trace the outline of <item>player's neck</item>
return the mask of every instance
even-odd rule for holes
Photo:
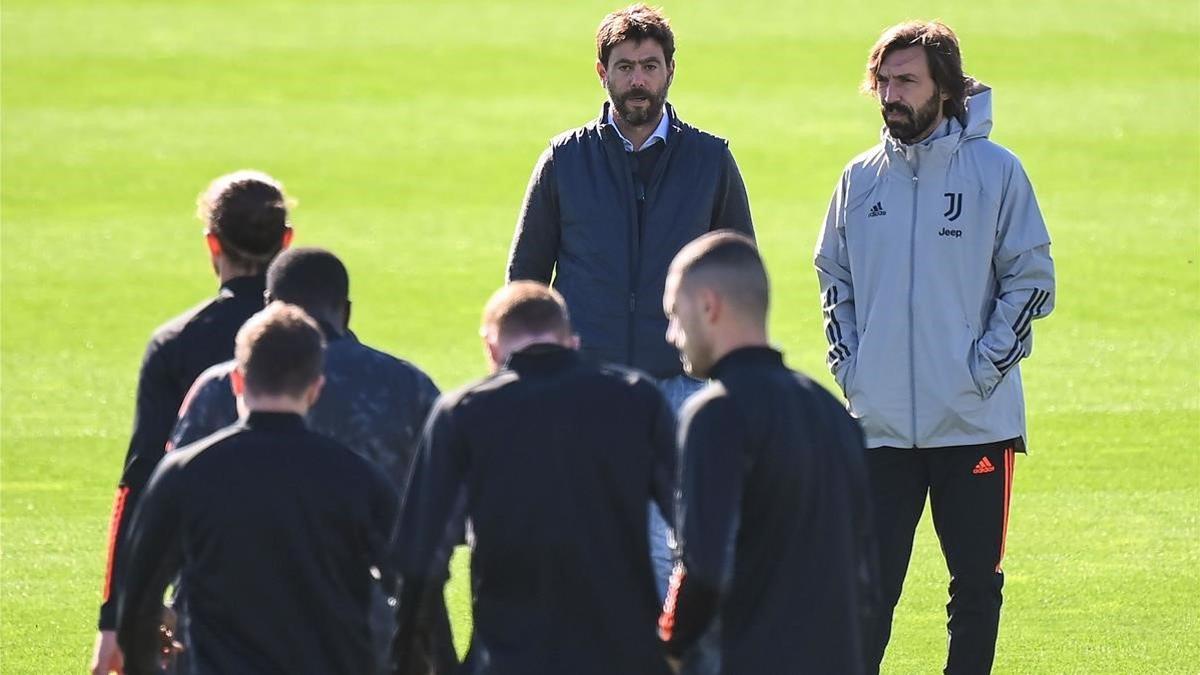
[[[289,413],[303,416],[307,413],[310,406],[304,398],[298,398],[291,396],[258,395],[245,392],[242,399],[245,413]]]
[[[214,270],[218,278],[220,284],[224,285],[230,281],[237,278],[256,275],[262,273],[258,270],[245,266],[232,264],[228,259],[223,256],[218,256],[214,262]]]
[[[727,355],[739,349],[755,347],[763,348],[769,346],[768,336],[765,328],[747,327],[736,330],[731,330],[720,336],[714,336],[713,345],[713,363],[718,362]]]

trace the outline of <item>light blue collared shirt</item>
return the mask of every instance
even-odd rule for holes
[[[621,133],[614,121],[613,112],[613,107],[610,103],[606,122],[613,127],[628,153],[643,150],[651,146],[657,142],[666,142],[669,128],[669,116],[667,112],[665,104],[664,105],[660,121],[656,128],[649,138],[644,143],[641,148],[635,149],[632,143],[627,139]]]

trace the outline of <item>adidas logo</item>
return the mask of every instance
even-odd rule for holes
[[[983,457],[977,464],[971,472],[976,475],[990,473],[995,471],[995,467],[987,457]]]
[[[868,213],[868,218],[872,217],[883,216],[888,213],[883,209],[881,202],[876,202],[870,209]]]

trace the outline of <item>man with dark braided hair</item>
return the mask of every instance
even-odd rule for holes
[[[221,284],[217,296],[167,322],[154,332],[146,349],[139,375],[133,430],[112,514],[98,636],[90,670],[95,675],[121,670],[123,658],[116,643],[116,598],[121,579],[123,535],[144,486],[165,451],[165,447],[183,399],[196,377],[210,366],[233,357],[235,335],[245,321],[263,307],[264,273],[271,260],[290,243],[293,233],[288,221],[288,201],[279,182],[265,173],[243,170],[219,177],[200,195],[198,214],[206,226],[204,233],[213,269]]]

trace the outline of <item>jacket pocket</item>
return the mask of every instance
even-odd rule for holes
[[[834,376],[836,382],[847,399],[848,399],[854,382],[858,353],[857,349],[852,356],[835,371]]]
[[[991,396],[1000,382],[1003,376],[988,357],[980,352],[978,340],[972,342],[970,357],[970,370],[972,378],[976,386],[976,390],[980,397],[985,400]]]

